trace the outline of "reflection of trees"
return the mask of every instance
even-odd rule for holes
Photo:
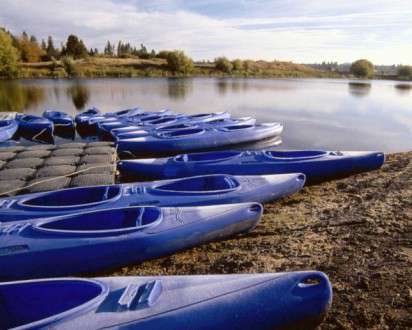
[[[35,86],[25,85],[18,81],[0,81],[0,108],[3,111],[13,111],[22,112],[27,109],[33,106],[37,106],[43,102],[45,98],[45,92],[43,88]]]
[[[67,88],[67,94],[72,97],[72,101],[77,110],[81,110],[84,108],[88,101],[90,96],[90,92],[86,85],[85,85],[78,82],[73,85]]]
[[[219,94],[223,95],[227,93],[228,87],[228,83],[227,79],[223,78],[219,78],[217,82],[217,86],[218,88]]]
[[[396,84],[395,87],[397,91],[400,95],[404,95],[409,94],[412,90],[412,84],[404,83],[400,83],[402,84]]]
[[[370,93],[372,85],[370,83],[360,82],[349,82],[348,85],[349,89],[349,93],[354,96],[358,97],[362,97],[367,95]]]
[[[189,93],[191,93],[193,89],[193,82],[191,79],[173,78],[168,78],[167,80],[168,90],[168,94],[170,98],[175,99],[185,99]]]

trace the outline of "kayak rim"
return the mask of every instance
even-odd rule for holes
[[[106,298],[110,291],[108,285],[102,282],[92,279],[70,278],[54,278],[50,279],[43,279],[0,283],[0,296],[5,297],[13,297],[9,301],[6,299],[4,307],[0,309],[0,319],[9,321],[3,326],[17,330],[30,329],[44,327],[51,323],[73,316],[79,313],[83,313],[95,308]],[[39,301],[35,306],[39,309],[34,313],[32,300]],[[72,294],[76,291],[76,295]]]

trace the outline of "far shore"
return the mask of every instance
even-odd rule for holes
[[[95,57],[75,61],[75,72],[70,75],[66,72],[60,61],[55,61],[28,63],[20,63],[20,70],[19,79],[54,79],[109,78],[139,78],[143,77],[186,78],[204,77],[219,78],[321,78],[344,79],[359,80],[364,81],[364,78],[357,78],[347,73],[343,73],[335,71],[323,71],[301,64],[289,62],[275,61],[271,62],[263,61],[250,61],[249,68],[240,70],[234,70],[230,72],[223,72],[215,68],[214,63],[200,62],[195,62],[193,70],[189,73],[185,74],[173,72],[169,69],[165,60],[158,58],[152,59]],[[405,87],[407,88],[411,80],[402,79],[397,76],[389,75],[375,75],[371,80],[392,80],[401,82],[405,82]]]

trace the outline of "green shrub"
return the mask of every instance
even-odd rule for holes
[[[231,73],[232,69],[233,71],[233,66],[231,62],[225,57],[220,57],[215,59],[215,68],[220,71],[227,73]]]
[[[356,61],[352,63],[350,70],[351,73],[357,77],[362,78],[369,78],[373,76],[374,72],[374,68],[373,64],[369,61],[365,59],[361,59]]]
[[[190,73],[193,69],[193,63],[192,59],[186,56],[183,51],[180,51],[176,50],[168,53],[166,58],[168,67],[171,71],[185,74]]]
[[[74,58],[72,58],[68,56],[64,56],[61,61],[64,69],[69,77],[76,77],[80,75],[80,72],[73,59]]]
[[[397,73],[399,77],[404,78],[412,78],[412,66],[400,66],[398,69]]]
[[[244,65],[243,61],[239,59],[236,59],[232,62],[233,70],[238,71],[240,71],[244,69]]]

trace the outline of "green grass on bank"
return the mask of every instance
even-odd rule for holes
[[[229,73],[223,72],[215,68],[214,64],[208,63],[195,63],[191,72],[185,75],[173,72],[168,68],[166,60],[158,58],[153,59],[121,58],[95,57],[73,61],[73,74],[69,75],[62,61],[30,63],[21,63],[19,78],[58,78],[79,77],[89,78],[102,77],[171,77],[182,76],[241,77],[320,77],[341,77],[338,73],[321,71],[307,66],[290,62],[272,61],[274,62],[260,61],[244,61],[246,64],[242,70],[233,70]]]

